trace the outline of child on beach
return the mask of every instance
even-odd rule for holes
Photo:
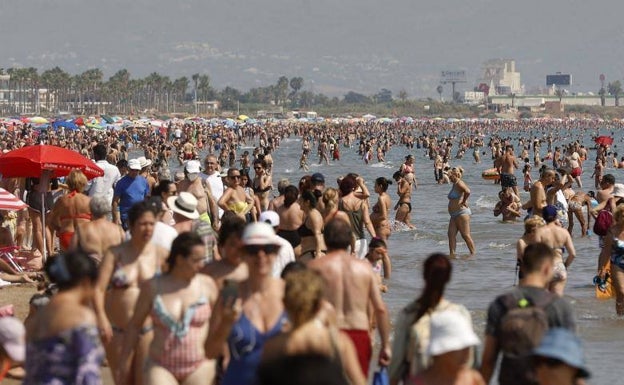
[[[302,169],[307,172],[309,169],[309,165],[308,167],[306,152],[302,153],[300,160],[300,169]]]
[[[378,284],[382,292],[387,292],[387,286],[383,284],[383,279],[389,279],[391,275],[391,263],[387,248],[386,242],[380,238],[375,237],[371,241],[368,248],[368,252],[365,257],[371,264],[374,271],[378,274],[374,275],[378,278]]]

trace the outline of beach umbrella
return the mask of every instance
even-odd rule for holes
[[[74,119],[74,123],[79,126],[83,126],[85,125],[84,120],[82,117],[77,117],[79,118]]]
[[[28,205],[11,193],[4,189],[0,187],[0,210],[7,210],[12,211],[17,210],[21,210],[28,207]]]
[[[61,127],[63,127],[69,130],[73,131],[78,130],[78,126],[71,120],[66,121],[60,120],[61,121],[56,121],[52,123],[52,127],[56,130],[57,130]]]
[[[35,145],[20,148],[9,152],[0,156],[0,173],[4,177],[14,178],[19,177],[25,177],[40,178],[40,186],[47,186],[49,182],[50,178],[66,176],[74,169],[80,169],[88,179],[104,176],[104,171],[91,160],[86,158],[79,153],[65,148],[49,145]],[[42,207],[41,213],[42,219],[42,223],[45,223],[45,207]],[[44,205],[46,190],[39,191],[42,195],[41,200]],[[45,248],[41,251],[45,263],[46,253]],[[43,244],[45,245],[46,232],[44,230],[43,235]]]
[[[29,118],[28,121],[29,123],[40,124],[46,124],[50,122],[46,119],[42,117],[31,117],[33,118]]]
[[[103,114],[102,113],[101,117],[106,123],[111,124],[115,122],[115,120],[111,117],[107,115]]]
[[[238,120],[245,121],[249,119],[249,116],[242,114],[238,116]]]
[[[595,142],[596,144],[605,146],[613,144],[614,139],[612,137],[606,136],[597,136],[599,137],[595,138]]]

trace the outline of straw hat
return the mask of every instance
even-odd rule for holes
[[[188,192],[182,192],[177,196],[172,196],[167,199],[167,204],[172,211],[181,215],[189,219],[196,219],[201,216],[197,210],[198,201],[196,197],[192,194]]]

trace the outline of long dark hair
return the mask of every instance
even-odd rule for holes
[[[416,319],[418,319],[430,310],[436,307],[439,303],[444,293],[446,284],[450,281],[452,270],[452,265],[448,256],[440,253],[434,253],[429,256],[424,263],[423,277],[425,281],[425,286],[421,295],[417,301],[419,306]]]

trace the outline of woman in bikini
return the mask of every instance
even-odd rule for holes
[[[448,205],[448,210],[450,217],[448,229],[449,253],[451,257],[455,256],[457,237],[458,231],[466,243],[471,256],[475,254],[475,247],[474,242],[471,236],[470,223],[471,211],[467,204],[467,200],[470,195],[470,190],[466,183],[461,179],[463,175],[463,169],[459,167],[457,168],[452,168],[449,173],[449,177],[452,187],[448,195],[449,202]]]
[[[244,188],[240,185],[241,177],[240,171],[235,168],[230,168],[227,173],[228,183],[228,187],[224,192],[218,202],[218,206],[225,211],[232,211],[242,218],[247,220],[247,214],[254,208],[254,199],[246,194]]]
[[[151,329],[151,320],[146,321],[141,331],[141,337],[135,350],[134,357],[120,355],[128,326],[140,294],[140,285],[161,272],[164,261],[168,254],[166,250],[151,243],[156,217],[154,210],[147,202],[141,202],[134,205],[129,212],[129,230],[131,239],[109,249],[104,256],[100,267],[98,281],[94,298],[94,306],[98,319],[98,323],[102,339],[105,345],[108,362],[113,372],[117,370],[121,364],[127,360],[131,362],[131,369],[124,383],[142,384],[143,369],[142,364],[145,359],[152,336]]]
[[[298,234],[301,239],[301,253],[298,259],[304,262],[323,256],[326,249],[322,232],[323,228],[323,217],[320,212],[316,209],[317,199],[311,191],[304,191],[299,200],[299,204],[304,214],[304,218],[302,224],[297,230]]]
[[[267,210],[269,202],[269,193],[272,188],[272,180],[271,176],[267,171],[267,165],[264,160],[256,159],[253,164],[255,175],[252,183],[252,187],[255,194],[259,197],[261,205],[261,210],[263,211]]]
[[[68,194],[64,195],[57,200],[47,220],[51,228],[56,231],[59,241],[61,251],[68,251],[76,228],[80,223],[91,221],[91,214],[89,206],[90,198],[82,193],[87,184],[87,178],[80,170],[74,169],[69,174],[66,180],[67,185],[70,191]]]
[[[144,367],[144,383],[171,385],[183,384],[190,385],[212,383],[215,375],[215,361],[206,358],[205,345],[207,341],[211,314],[218,295],[218,290],[214,280],[208,276],[200,273],[205,261],[205,247],[201,238],[196,233],[186,232],[179,235],[173,242],[167,262],[168,273],[152,278],[141,290],[133,316],[128,327],[121,357],[130,357],[139,339],[140,331],[149,315],[154,323],[154,335]],[[122,383],[130,370],[130,361],[125,361],[117,372],[117,382]]]
[[[403,223],[409,227],[410,229],[414,229],[415,227],[411,222],[411,213],[412,209],[411,202],[411,193],[412,189],[411,185],[407,179],[402,175],[400,171],[394,172],[393,178],[397,183],[397,192],[399,199],[397,203],[394,208],[396,211],[395,220]]]
[[[304,213],[298,201],[299,191],[295,185],[288,185],[284,190],[284,204],[274,210],[278,213],[280,220],[280,224],[277,234],[283,238],[289,241],[293,248],[297,257],[301,254],[301,238],[298,231],[303,222],[304,217]]]
[[[381,177],[376,179],[374,188],[376,193],[379,195],[377,203],[372,208],[372,213],[369,215],[377,236],[384,240],[388,239],[391,233],[391,229],[389,219],[389,215],[390,207],[392,207],[391,199],[387,191],[388,187],[393,182],[383,177]]]

